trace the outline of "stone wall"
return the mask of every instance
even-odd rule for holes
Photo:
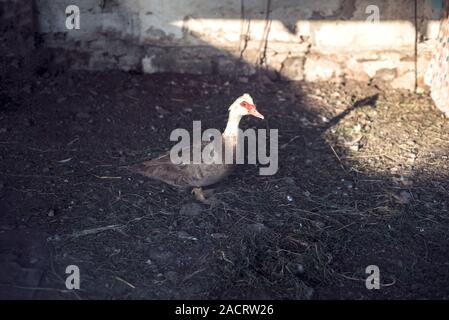
[[[73,68],[96,70],[114,69],[135,70],[150,73],[159,72],[210,73],[250,75],[261,69],[269,71],[270,76],[286,79],[314,81],[340,81],[344,79],[353,79],[365,81],[382,80],[390,83],[393,87],[414,89],[417,73],[419,85],[427,66],[432,40],[436,37],[441,1],[435,0],[336,0],[172,0],[36,0],[39,25],[39,30],[46,46],[63,50],[59,60]],[[66,17],[65,8],[71,4],[76,4],[80,10],[80,29],[68,30],[65,25]],[[380,21],[372,21],[378,9]],[[418,45],[415,36],[415,25],[418,31]]]

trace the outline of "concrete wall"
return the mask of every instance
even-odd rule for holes
[[[252,75],[259,68],[269,70],[272,77],[308,81],[327,80],[340,81],[346,78],[366,81],[376,79],[387,81],[394,87],[412,89],[415,84],[415,22],[418,27],[418,82],[420,83],[428,61],[432,40],[436,37],[441,1],[435,0],[417,0],[418,9],[415,17],[415,0],[328,0],[324,1],[304,0],[120,0],[36,0],[40,32],[46,46],[64,50],[59,59],[71,67],[95,70],[113,69],[140,70],[148,73],[161,72],[210,73]],[[71,4],[79,5],[80,13],[80,30],[67,30],[65,8]],[[379,22],[368,22],[374,4],[379,10]]]

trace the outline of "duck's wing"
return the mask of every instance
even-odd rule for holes
[[[158,158],[142,162],[138,164],[134,165],[129,168],[132,172],[140,174],[147,177],[159,180],[176,187],[180,187],[184,188],[189,186],[185,182],[183,177],[187,174],[187,164],[176,164],[171,161],[169,152]]]
[[[169,152],[158,158],[143,162],[133,166],[130,168],[132,172],[138,173],[147,177],[159,180],[176,187],[186,188],[190,186],[206,186],[217,182],[227,176],[230,172],[233,166],[222,164],[207,164],[203,163],[197,164],[190,163],[184,164],[176,164],[171,161]],[[208,142],[201,142],[201,150],[210,143]],[[187,148],[183,151],[187,152],[189,148]]]

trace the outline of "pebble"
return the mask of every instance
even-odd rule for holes
[[[361,125],[359,124],[355,125],[353,128],[353,132],[355,133],[359,133],[361,130]]]
[[[157,112],[161,115],[165,115],[169,114],[169,112],[163,108],[157,105],[156,104],[155,108]]]
[[[390,168],[390,172],[393,173],[395,173],[399,171],[399,168],[395,167],[391,167],[393,168]]]
[[[187,232],[183,231],[179,231],[177,234],[178,238],[185,240],[198,241],[198,239],[197,238],[190,235]]]
[[[248,227],[251,231],[256,232],[261,232],[267,229],[265,225],[262,223],[256,223],[248,225]]]
[[[215,239],[224,239],[228,238],[228,235],[221,233],[212,233],[210,236]]]
[[[344,184],[347,189],[353,189],[353,183],[350,181],[345,181]]]
[[[48,243],[49,242],[54,241],[60,241],[61,239],[62,238],[58,235],[53,235],[55,236],[51,236],[47,238]]]
[[[55,210],[54,209],[50,209],[47,214],[49,217],[54,217],[55,215]]]
[[[304,274],[305,270],[303,265],[302,264],[298,264],[295,266],[295,270],[294,271],[296,275],[300,275]]]
[[[321,122],[326,123],[330,122],[328,121],[330,120],[326,117],[322,115],[320,116]]]
[[[349,148],[349,150],[354,152],[358,152],[360,148],[358,144],[354,144],[356,145],[351,145]]]

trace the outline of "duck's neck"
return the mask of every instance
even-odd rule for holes
[[[238,135],[239,123],[242,117],[240,114],[236,114],[231,112],[228,119],[227,125],[223,133],[223,136],[228,137],[235,137]]]

